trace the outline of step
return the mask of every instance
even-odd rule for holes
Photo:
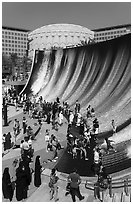
[[[112,202],[121,202],[122,197],[121,193],[116,193],[113,195]]]

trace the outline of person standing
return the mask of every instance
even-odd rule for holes
[[[50,199],[51,201],[54,197],[55,202],[59,200],[58,195],[58,183],[57,183],[59,179],[57,175],[57,171],[55,168],[51,170],[50,179],[49,185],[50,189]]]
[[[63,115],[62,110],[59,114],[59,125],[61,126],[63,123]]]
[[[48,152],[48,151],[50,140],[49,130],[47,129],[46,128],[45,136],[46,148],[46,152]]]
[[[113,119],[111,123],[113,131],[113,134],[117,133],[116,132],[116,128],[118,127],[116,127],[114,119]]]
[[[11,147],[11,139],[12,137],[10,132],[8,132],[8,135],[7,133],[5,140],[6,138],[7,149],[10,149]]]
[[[37,188],[38,187],[41,185],[41,169],[42,167],[40,163],[40,157],[39,154],[36,158],[35,163],[35,167],[34,180],[34,184]]]
[[[29,180],[30,182],[29,174],[28,174],[25,166],[23,162],[21,162],[20,161],[19,166],[16,170],[16,197],[17,201],[21,201],[26,199],[27,197],[28,187],[30,183]]]
[[[11,203],[13,196],[13,190],[11,181],[9,172],[9,168],[7,166],[4,170],[2,180],[2,188],[3,196],[5,199],[9,199]]]
[[[5,137],[6,139],[6,134],[3,134],[2,140],[3,142],[3,150],[6,151],[6,141]]]
[[[69,121],[69,125],[72,125],[73,124],[74,116],[73,112],[71,111],[70,110]]]
[[[16,144],[17,131],[17,125],[18,127],[17,119],[14,120],[13,130],[14,134],[15,142]]]
[[[26,133],[27,121],[25,117],[24,116],[22,122],[23,134],[25,134]]]
[[[81,195],[79,186],[81,182],[81,178],[80,178],[79,174],[78,174],[76,169],[74,169],[72,173],[69,174],[68,179],[68,183],[70,183],[70,192],[72,199],[73,202],[77,202],[76,201],[75,195],[76,196],[78,197],[80,201],[84,199],[84,196]]]

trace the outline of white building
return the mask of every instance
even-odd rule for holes
[[[124,24],[126,25],[121,25],[109,27],[102,28],[93,30],[94,32],[94,40],[95,42],[99,42],[108,40],[119,37],[126,34],[131,33],[131,25],[129,24]]]
[[[22,56],[26,55],[28,39],[28,34],[29,30],[14,28],[2,26],[2,54],[7,55],[5,56],[10,56],[11,53],[16,53],[18,57],[24,57]]]

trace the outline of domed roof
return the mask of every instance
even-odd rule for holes
[[[33,35],[40,34],[44,32],[58,32],[62,31],[67,32],[79,32],[86,33],[90,33],[90,30],[87,28],[79,25],[69,24],[53,24],[49,25],[43,26],[35,30],[30,33],[29,34],[29,35]]]
[[[82,42],[87,42],[87,43],[93,40],[94,38],[94,32],[90,30],[89,29],[79,25],[69,24],[50,24],[52,25],[47,25],[39,28],[29,33],[28,37],[30,44],[30,50],[39,49],[39,50],[46,49],[51,49],[52,47],[57,48],[64,48],[69,47],[78,46],[82,45]]]

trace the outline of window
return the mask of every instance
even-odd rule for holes
[[[18,40],[20,40],[20,37],[18,37]]]
[[[4,46],[4,43],[2,43],[2,46]]]
[[[14,43],[14,40],[12,40],[12,43]]]
[[[20,39],[23,40],[23,38]]]
[[[17,37],[14,38],[17,39]]]
[[[14,39],[14,36],[12,36],[12,39]]]
[[[21,33],[21,36],[23,36],[23,33]]]
[[[14,47],[14,44],[12,44],[12,47]]]

